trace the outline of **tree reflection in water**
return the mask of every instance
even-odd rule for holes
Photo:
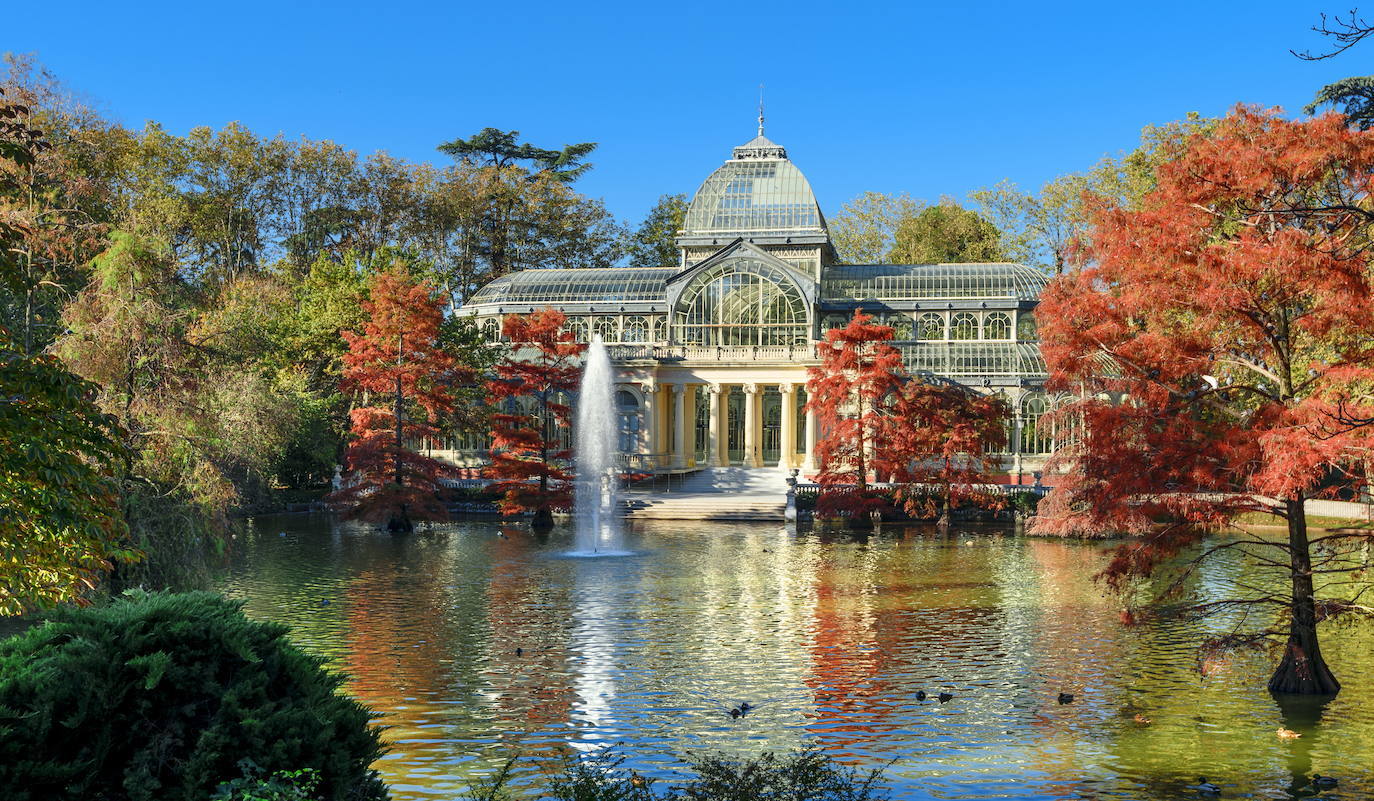
[[[895,759],[888,772],[903,797],[1062,799],[1080,794],[1144,799],[1179,795],[1202,774],[1233,792],[1280,798],[1310,794],[1312,773],[1340,776],[1340,791],[1352,797],[1374,794],[1368,755],[1374,750],[1374,635],[1349,628],[1329,637],[1333,667],[1349,680],[1340,697],[1324,706],[1274,700],[1265,691],[1268,657],[1234,658],[1203,677],[1196,669],[1196,644],[1224,621],[1155,620],[1128,627],[1091,577],[1103,559],[1094,545],[1020,538],[999,530],[957,530],[947,536],[916,527],[887,528],[869,537],[790,535],[771,525],[662,523],[637,527],[626,544],[643,555],[611,561],[559,559],[572,541],[570,531],[537,538],[524,529],[483,522],[455,524],[401,539],[316,517],[263,520],[237,550],[223,589],[246,600],[249,614],[291,623],[296,639],[352,675],[348,689],[379,712],[393,751],[378,764],[398,799],[456,796],[469,777],[494,769],[514,750],[536,757],[616,745],[642,772],[671,776],[681,751],[717,749],[744,755],[814,743],[843,760],[870,766]],[[1238,558],[1194,577],[1187,591],[1208,598],[1245,571]],[[736,721],[726,712],[744,700],[758,706]],[[1071,706],[1055,703],[1060,690],[1077,695]],[[934,701],[940,689],[956,695],[947,705]],[[1290,728],[1303,736],[1280,740],[1277,729]]]

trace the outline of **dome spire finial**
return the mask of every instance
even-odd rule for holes
[[[762,137],[764,134],[764,84],[760,83],[759,109],[758,118],[758,136]]]

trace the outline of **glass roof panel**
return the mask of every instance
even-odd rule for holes
[[[1033,343],[991,342],[951,342],[941,341],[894,345],[902,353],[906,369],[913,374],[926,373],[949,377],[998,376],[1044,377],[1048,369],[1038,346]]]
[[[827,268],[822,276],[821,293],[822,300],[911,300],[967,298],[995,298],[1025,300],[1036,300],[1046,285],[1047,275],[1024,265],[1009,263],[971,263],[965,264],[890,265],[838,265]]]
[[[799,169],[786,158],[740,158],[727,162],[708,177],[695,194],[684,221],[685,235],[726,237],[807,233],[824,233],[825,222],[808,182]]]
[[[678,271],[667,268],[595,268],[591,269],[533,269],[512,273],[492,281],[475,293],[465,306],[500,303],[520,304],[561,303],[664,302],[666,280]]]

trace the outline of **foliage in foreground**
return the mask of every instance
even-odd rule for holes
[[[567,801],[876,801],[889,797],[881,785],[882,772],[879,768],[867,773],[835,761],[818,748],[809,748],[781,756],[770,752],[746,760],[718,754],[690,754],[685,758],[690,771],[682,783],[659,788],[658,782],[624,766],[625,757],[606,752],[575,758],[569,757],[547,769],[537,789],[541,797]],[[516,759],[512,759],[485,781],[473,785],[467,797],[473,801],[500,801],[511,798],[510,784]]]
[[[48,799],[107,799],[111,801],[203,801],[224,784],[245,778],[240,761],[248,758],[270,781],[292,777],[319,779],[311,797],[331,801],[385,799],[388,794],[370,765],[382,752],[367,709],[336,691],[342,680],[288,641],[285,626],[247,620],[236,603],[210,593],[170,594],[130,593],[106,607],[58,610],[48,622],[0,643],[0,783],[13,801]]]

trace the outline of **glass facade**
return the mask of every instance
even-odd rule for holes
[[[817,355],[809,346],[829,329],[845,327],[857,309],[894,330],[893,342],[911,375],[960,383],[981,392],[1002,394],[1013,411],[1007,426],[1021,456],[1042,457],[1068,432],[1053,432],[1041,417],[1054,406],[1043,391],[1046,368],[1037,339],[1034,310],[1048,277],[1038,270],[1012,263],[884,265],[838,265],[823,215],[807,181],[782,148],[761,136],[741,147],[703,183],[690,204],[679,236],[680,268],[529,269],[498,278],[476,292],[458,314],[472,318],[490,341],[499,343],[501,318],[553,306],[568,315],[567,329],[579,343],[598,337],[609,344],[622,382],[616,401],[622,451],[640,453],[650,448],[660,470],[705,464],[808,464],[804,383]],[[682,409],[684,427],[678,426],[678,407],[660,395],[639,394],[667,384],[692,386]],[[742,393],[744,383],[758,386],[757,393]]]
[[[511,304],[556,305],[564,303],[591,303],[662,302],[667,281],[677,270],[660,268],[597,268],[593,269],[537,269],[520,271],[496,279],[476,292],[466,305],[473,306],[497,303]]]
[[[821,281],[821,298],[827,300],[867,300],[890,301],[956,299],[992,299],[1037,300],[1047,281],[1044,273],[1024,265],[1005,263],[986,264],[882,265],[836,265],[826,268]]]
[[[775,267],[756,259],[726,260],[703,270],[685,287],[673,316],[675,341],[682,344],[701,345],[786,345],[804,343],[810,339],[810,322],[807,304],[800,290],[788,276]]]

